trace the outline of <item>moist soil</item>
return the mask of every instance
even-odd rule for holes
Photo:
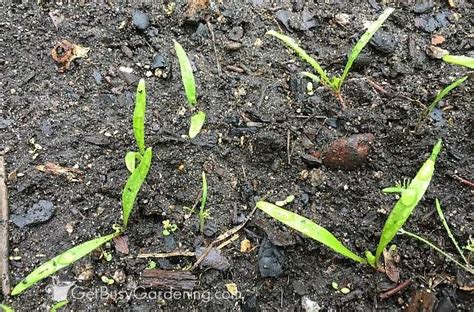
[[[399,5],[380,30],[377,41],[365,47],[342,89],[346,109],[342,111],[340,101],[327,89],[315,84],[313,94],[308,95],[307,80],[298,74],[311,68],[265,32],[271,29],[280,30],[294,38],[332,74],[341,74],[350,49],[362,34],[365,22],[375,20],[383,8],[374,1],[324,3],[284,2],[277,7],[264,1],[216,4],[190,15],[182,0],[171,11],[168,5],[73,4],[69,5],[0,5],[1,148],[5,156],[11,215],[23,215],[34,207],[53,209],[52,213],[41,213],[38,222],[21,228],[10,221],[11,280],[14,285],[40,264],[76,244],[113,232],[112,225],[121,222],[121,191],[129,174],[124,163],[125,152],[136,149],[131,127],[137,78],[147,77],[146,145],[153,147],[153,162],[148,178],[142,188],[128,228],[128,256],[116,251],[114,242],[101,249],[113,256],[108,262],[96,252],[55,274],[62,281],[72,281],[92,293],[106,286],[100,277],[112,277],[117,270],[126,276],[107,288],[109,292],[130,291],[140,285],[142,272],[153,259],[158,268],[173,270],[189,269],[197,258],[183,256],[160,259],[137,258],[138,254],[190,250],[209,245],[217,236],[241,223],[261,197],[273,203],[291,194],[296,198],[287,208],[317,221],[359,254],[375,249],[385,219],[397,200],[395,196],[383,194],[380,190],[415,175],[439,137],[444,143],[430,187],[404,228],[428,238],[452,254],[457,254],[438,219],[433,203],[439,198],[455,237],[463,247],[472,234],[473,190],[452,176],[473,179],[472,123],[472,86],[468,80],[439,103],[439,110],[414,131],[424,108],[443,87],[467,72],[462,68],[446,64],[426,53],[434,34],[446,38],[439,46],[453,54],[473,56],[473,7],[466,1],[452,8],[446,1],[425,6]],[[473,277],[422,243],[405,236],[397,236],[394,241],[398,248],[400,281],[413,280],[413,284],[382,301],[378,294],[396,286],[385,274],[343,258],[323,246],[295,233],[258,210],[236,238],[220,250],[230,264],[223,270],[200,267],[194,272],[198,279],[194,291],[217,295],[214,299],[125,298],[117,296],[70,299],[67,310],[202,311],[240,310],[245,311],[342,310],[346,311],[397,310],[410,306],[413,294],[428,289],[434,302],[427,310],[450,311],[471,309]],[[351,171],[326,166],[313,159],[335,139],[371,132],[375,138],[366,161]],[[192,111],[186,102],[172,40],[180,41],[193,63],[198,95],[197,108],[206,112],[208,118],[200,135],[191,141],[186,136]],[[1,301],[21,311],[46,310],[52,305],[51,278],[47,278],[16,297],[0,297]],[[87,58],[76,59],[62,74],[51,57],[51,49],[62,39],[90,48]],[[202,170],[206,173],[209,187],[207,205],[211,213],[204,236],[200,234],[196,213],[186,219],[187,207],[192,207],[200,198]],[[259,269],[259,249],[270,241],[274,259],[282,265],[278,277],[263,277]],[[37,166],[50,163],[82,171],[77,180],[38,171]],[[132,22],[133,9],[139,9],[151,19],[140,30]],[[177,224],[177,231],[164,238],[162,220]],[[230,298],[225,284],[236,283],[239,294]],[[250,251],[241,253],[240,244],[246,238],[252,243]],[[351,290],[347,295],[339,292],[330,285],[334,282]],[[65,17],[56,29],[49,13]],[[149,69],[157,55],[163,58],[157,71]],[[121,72],[121,66],[133,69],[133,74]],[[89,273],[85,281],[78,280],[83,272]]]

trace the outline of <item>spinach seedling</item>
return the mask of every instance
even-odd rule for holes
[[[368,262],[374,267],[378,267],[378,261],[385,248],[392,240],[405,223],[417,205],[424,195],[431,181],[435,167],[435,163],[442,146],[442,141],[440,138],[434,147],[430,156],[423,164],[414,178],[407,187],[397,186],[384,189],[383,191],[387,193],[401,193],[400,199],[399,199],[389,215],[384,225],[382,232],[376,251],[375,258],[368,250],[366,254]]]
[[[13,288],[11,295],[13,296],[21,293],[39,281],[68,266],[85,256],[120,234],[120,232],[116,232],[116,233],[96,238],[76,246],[53,258],[45,262],[34,270],[24,279]]]
[[[336,96],[344,106],[344,102],[341,95],[341,88],[344,81],[347,77],[352,66],[362,50],[381,26],[394,10],[393,8],[386,8],[376,21],[371,24],[353,48],[349,56],[343,72],[341,76],[335,76],[331,78],[326,74],[326,72],[316,60],[310,56],[301,48],[297,45],[293,39],[273,30],[268,31],[267,34],[275,37],[280,40],[291,49],[303,60],[310,64],[315,71],[320,77],[308,72],[303,72],[302,74],[312,79],[316,82],[320,82],[325,86],[332,90]]]
[[[465,67],[472,69],[474,69],[474,58],[465,56],[459,56],[447,54],[442,57],[444,62]]]
[[[275,219],[309,237],[319,242],[340,254],[359,263],[366,263],[366,260],[359,256],[341,243],[331,232],[310,220],[293,212],[264,201],[259,201],[255,206]]]
[[[167,236],[169,235],[177,230],[177,225],[173,223],[172,223],[167,219],[168,220],[163,220],[162,223],[163,227],[163,231],[162,232],[163,236]]]
[[[201,233],[203,233],[204,229],[205,221],[206,219],[210,218],[210,214],[209,209],[205,209],[206,204],[207,200],[208,188],[206,176],[203,170],[202,175],[202,193],[200,210],[198,215],[199,221],[199,228]]]
[[[186,54],[182,46],[175,40],[173,40],[176,53],[180,66],[181,76],[187,100],[191,108],[194,108],[197,102],[196,89],[195,81],[191,65],[189,59]],[[196,137],[200,132],[205,122],[206,115],[203,111],[199,111],[191,117],[190,122],[190,126],[188,134],[190,138]]]
[[[125,158],[126,165],[131,173],[122,192],[122,208],[124,227],[127,227],[129,218],[132,212],[135,201],[142,184],[145,180],[151,166],[152,154],[152,148],[150,147],[146,148],[145,143],[144,126],[146,106],[146,93],[145,82],[142,78],[137,87],[135,107],[133,117],[133,132],[139,152],[128,152]],[[138,161],[138,167],[135,166]]]

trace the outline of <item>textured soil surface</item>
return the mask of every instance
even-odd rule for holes
[[[154,260],[157,268],[172,270],[190,269],[196,257],[138,258],[139,254],[189,250],[207,246],[223,232],[241,223],[261,197],[272,203],[292,194],[296,200],[285,207],[318,222],[359,254],[375,249],[385,220],[397,198],[380,190],[415,175],[439,137],[444,141],[431,185],[404,228],[427,238],[453,255],[458,255],[436,215],[435,198],[439,198],[455,237],[463,247],[473,233],[473,190],[453,176],[474,179],[472,85],[468,80],[444,99],[416,132],[420,115],[439,90],[468,71],[442,62],[426,53],[434,35],[446,39],[438,46],[454,54],[474,57],[473,6],[465,1],[452,8],[447,1],[427,6],[399,5],[361,55],[342,88],[346,110],[332,93],[315,83],[313,94],[307,93],[307,80],[298,74],[311,68],[275,39],[264,34],[271,29],[278,30],[300,41],[302,47],[317,59],[331,75],[341,73],[352,46],[363,33],[365,22],[375,20],[384,8],[375,1],[327,4],[284,1],[277,7],[264,1],[214,3],[204,11],[190,14],[182,0],[177,2],[173,11],[171,5],[135,6],[87,4],[83,5],[0,5],[0,149],[4,154],[9,181],[11,279],[13,285],[46,260],[79,243],[113,232],[112,225],[121,222],[121,191],[128,175],[123,159],[127,151],[136,149],[132,131],[133,98],[139,77],[147,80],[146,144],[153,147],[153,166],[139,196],[128,230],[128,256],[116,251],[116,243],[101,249],[113,257],[108,262],[96,252],[55,274],[62,281],[70,281],[92,293],[106,286],[100,277],[118,277],[108,292],[132,291],[141,283],[143,270]],[[226,268],[199,267],[194,273],[198,280],[194,290],[203,296],[192,299],[112,296],[70,299],[67,310],[200,311],[313,311],[334,309],[346,311],[397,310],[415,306],[411,297],[430,289],[431,311],[468,311],[473,305],[473,277],[422,243],[405,236],[397,236],[394,241],[398,248],[400,281],[413,280],[411,285],[385,300],[378,295],[396,286],[385,274],[343,258],[321,245],[297,234],[258,210],[236,238],[221,249]],[[336,139],[369,132],[375,137],[366,161],[349,171],[322,164],[313,158]],[[206,111],[207,119],[201,134],[191,141],[186,137],[192,112],[186,102],[172,40],[180,41],[193,63],[198,95],[197,108]],[[51,278],[47,278],[16,297],[1,297],[0,301],[22,311],[45,310],[52,305]],[[90,48],[87,58],[77,58],[63,74],[51,57],[51,49],[62,39]],[[206,172],[209,188],[207,205],[212,215],[202,236],[199,231],[196,214],[186,219],[187,209],[200,199],[202,171]],[[77,169],[75,178],[44,173],[36,168],[49,163]],[[132,22],[133,9],[139,9],[151,19],[142,31]],[[258,265],[267,255],[276,265],[268,278],[262,275]],[[163,237],[163,219],[176,224],[178,229],[169,236]],[[36,223],[24,225],[21,217],[38,210]],[[231,297],[225,285],[236,283],[238,295]],[[333,282],[351,290],[346,295],[331,287]],[[250,252],[241,252],[241,241],[250,240]],[[50,15],[64,17],[56,28]],[[119,67],[133,68],[133,73],[124,73]],[[153,289],[140,289],[145,296]]]

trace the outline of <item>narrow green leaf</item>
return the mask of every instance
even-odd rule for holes
[[[406,189],[402,187],[387,187],[389,188],[384,188],[382,191],[382,192],[387,193],[403,193]]]
[[[17,285],[16,285],[11,294],[13,296],[21,293],[39,281],[68,266],[85,256],[105,243],[114,237],[119,234],[117,233],[112,234],[93,239],[74,247],[51,259],[39,266]]]
[[[122,202],[123,216],[124,226],[126,227],[128,223],[129,217],[131,215],[135,201],[135,200],[143,182],[144,182],[149,171],[151,165],[152,155],[152,149],[150,146],[145,152],[142,159],[137,167],[130,176],[127,181],[122,193]]]
[[[197,102],[196,95],[196,88],[195,81],[191,65],[186,53],[181,45],[175,40],[173,40],[176,53],[179,61],[182,80],[188,102],[190,106],[194,106]]]
[[[14,312],[14,309],[6,305],[2,304],[0,304],[0,309],[1,307],[2,311],[7,312]]]
[[[51,307],[50,312],[56,312],[61,308],[62,308],[68,304],[70,302],[67,300],[68,299],[57,302]]]
[[[354,62],[357,58],[364,47],[365,47],[372,37],[382,25],[394,10],[394,8],[388,8],[384,10],[384,11],[375,22],[372,23],[356,44],[352,50],[350,54],[342,75],[338,83],[337,88],[338,92],[341,89],[343,82],[346,78]]]
[[[192,116],[190,120],[189,137],[192,138],[196,137],[200,132],[205,122],[206,115],[203,111],[199,111],[199,112]]]
[[[208,188],[206,176],[204,170],[202,173],[202,192],[201,205],[199,215],[200,229],[201,233],[203,232],[204,228],[204,224],[205,220],[208,215],[206,212],[205,208],[207,200]]]
[[[434,172],[436,159],[441,149],[442,140],[440,138],[437,143],[433,148],[430,158],[426,160],[414,178],[404,191],[392,210],[387,219],[383,228],[379,243],[378,244],[375,256],[375,262],[378,266],[378,262],[386,246],[390,243],[397,233],[402,227],[426,192],[432,178]]]
[[[469,78],[468,77],[467,75],[456,80],[440,91],[435,98],[428,108],[427,108],[423,114],[423,116],[427,116],[437,105],[442,99],[454,89],[456,88]]]
[[[146,107],[146,97],[145,80],[141,79],[137,87],[135,107],[133,117],[133,128],[134,134],[138,148],[139,148],[140,154],[144,154],[145,150],[144,133],[144,126]]]
[[[136,152],[127,152],[127,153],[125,157],[125,162],[126,166],[130,173],[133,173],[134,169],[135,171],[136,161]]]
[[[332,87],[331,82],[326,73],[315,59],[310,56],[301,48],[297,45],[293,39],[287,36],[277,32],[272,29],[265,34],[270,35],[275,37],[281,41],[291,49],[303,60],[310,64],[317,73],[328,87]]]
[[[304,76],[305,76],[311,79],[317,83],[321,82],[320,81],[320,78],[312,73],[308,72],[301,72],[301,75]]]
[[[366,261],[343,245],[332,233],[308,219],[295,213],[279,207],[273,204],[263,201],[259,201],[255,206],[277,220],[326,246],[342,255],[355,261],[361,263],[366,263]]]
[[[463,66],[472,69],[474,69],[474,58],[465,56],[459,56],[447,54],[448,55],[443,56],[443,61],[444,61],[451,64]]]

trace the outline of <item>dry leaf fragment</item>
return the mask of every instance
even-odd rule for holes
[[[70,64],[74,59],[79,58],[87,57],[87,53],[89,52],[90,48],[84,47],[71,43],[67,40],[63,40],[58,42],[52,50],[51,53],[53,59],[60,64],[59,72],[63,72],[69,68]]]
[[[233,296],[237,296],[238,292],[237,285],[234,283],[229,283],[225,285],[227,290],[228,290],[229,293]]]
[[[383,252],[385,268],[385,272],[388,278],[393,282],[398,283],[398,282],[400,278],[400,274],[398,269],[396,266],[397,261],[398,262],[399,258],[397,254],[397,252],[395,248],[390,248],[390,250],[384,250]]]
[[[432,36],[431,40],[431,44],[437,46],[435,45],[439,45],[445,42],[445,40],[446,40],[444,36],[440,35],[436,35]]]
[[[40,165],[36,166],[37,170],[50,174],[57,175],[61,175],[66,177],[68,181],[73,182],[82,182],[82,177],[83,172],[75,168],[66,167],[62,167],[59,165],[49,162],[44,165]]]
[[[55,11],[50,11],[49,13],[50,19],[51,17],[52,22],[56,29],[58,29],[58,26],[64,21],[64,17],[60,12],[59,10],[53,10]]]
[[[251,251],[252,245],[251,247],[251,242],[247,239],[243,239],[240,246],[240,252],[245,253],[249,253]]]

